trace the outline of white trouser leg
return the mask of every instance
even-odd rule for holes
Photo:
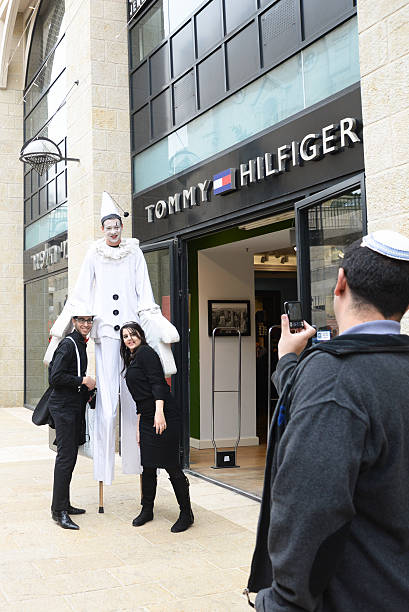
[[[123,473],[128,474],[140,474],[142,470],[140,459],[140,450],[136,438],[137,422],[136,405],[128,389],[123,374],[120,377],[120,394],[121,416],[121,446],[122,468]]]
[[[121,341],[108,337],[104,337],[95,343],[96,375],[97,392],[95,420],[94,425],[94,447],[93,451],[94,463],[94,478],[98,481],[102,481],[107,485],[111,484],[114,477],[115,449],[115,426],[117,410],[119,386],[120,358],[119,349]]]

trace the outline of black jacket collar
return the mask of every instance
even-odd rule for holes
[[[77,342],[82,342],[86,347],[86,343],[84,338],[78,331],[74,329],[69,335]]]

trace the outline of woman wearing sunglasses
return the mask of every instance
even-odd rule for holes
[[[179,411],[165,378],[161,362],[155,350],[147,344],[144,332],[140,325],[134,321],[123,325],[120,331],[121,345],[120,350],[126,372],[125,377],[128,388],[137,406],[138,420],[138,441],[141,453],[141,463],[143,467],[142,480],[142,511],[133,521],[133,526],[140,526],[153,519],[153,509],[157,485],[157,468],[164,468],[168,472],[180,509],[179,518],[171,528],[172,532],[182,532],[189,528],[194,522],[189,493],[189,482],[182,470],[179,461],[179,443],[180,421]]]

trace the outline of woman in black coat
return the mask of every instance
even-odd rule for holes
[[[140,526],[153,519],[153,508],[157,485],[157,468],[167,469],[180,509],[179,518],[171,528],[171,532],[183,532],[194,522],[189,493],[189,482],[179,465],[179,443],[180,421],[179,411],[165,378],[162,365],[156,352],[147,344],[143,330],[137,322],[128,322],[120,329],[121,345],[120,351],[126,368],[125,379],[130,392],[136,403],[138,416],[138,441],[141,452],[141,463],[143,467],[142,480],[142,511],[133,521],[133,526]]]

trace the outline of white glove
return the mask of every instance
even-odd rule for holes
[[[153,307],[140,310],[138,313],[140,319],[141,325],[144,330],[146,336],[148,335],[152,338],[154,338],[168,344],[179,342],[180,338],[177,330],[174,325],[167,320],[162,314],[159,306],[155,305]]]
[[[141,327],[143,328],[147,342],[157,353],[160,357],[165,376],[168,377],[176,373],[177,369],[171,349],[171,343],[180,341],[179,335],[175,327],[162,315],[159,307],[156,304],[154,307],[138,311]]]
[[[48,366],[52,360],[55,351],[61,339],[61,338],[56,336],[52,336],[50,340],[49,344],[43,359],[44,364]]]

